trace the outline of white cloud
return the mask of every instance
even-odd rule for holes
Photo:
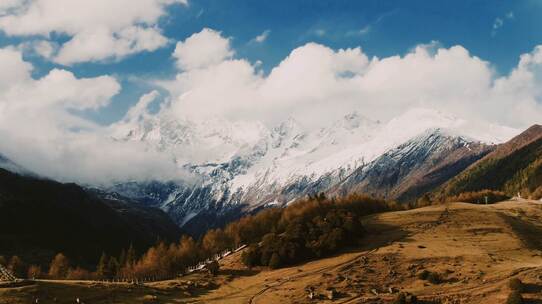
[[[78,78],[71,72],[55,68],[38,80],[31,77],[32,65],[23,61],[21,52],[13,48],[0,49],[0,65],[4,69],[0,76],[0,151],[8,158],[38,174],[61,180],[95,184],[112,182],[118,180],[155,178],[179,176],[168,157],[155,152],[151,152],[136,143],[128,143],[116,142],[109,137],[107,129],[99,126],[75,114],[78,111],[98,109],[109,104],[112,97],[120,91],[120,84],[112,76],[102,76],[90,78]]]
[[[323,45],[310,43],[296,49],[267,75],[263,75],[255,64],[243,59],[234,59],[225,55],[204,57],[213,59],[199,60],[198,69],[183,69],[174,80],[158,82],[172,94],[171,103],[161,112],[180,116],[192,116],[201,119],[218,115],[234,120],[260,120],[273,124],[292,116],[309,126],[320,128],[327,122],[355,110],[377,119],[387,120],[414,107],[422,107],[445,111],[463,118],[522,128],[542,120],[541,93],[542,78],[540,71],[542,65],[538,60],[541,48],[523,56],[516,70],[509,75],[501,76],[496,74],[490,63],[470,54],[466,49],[460,46],[445,48],[434,42],[426,45],[419,45],[404,56],[395,56],[369,59],[360,48],[333,50]],[[218,54],[232,54],[226,38],[217,37],[218,33],[213,32],[213,39],[208,48],[221,50]],[[199,45],[180,42],[186,53],[197,53]]]
[[[0,92],[4,92],[12,87],[18,83],[28,81],[31,72],[33,68],[31,64],[24,62],[20,53],[16,49],[12,48],[7,48],[3,49],[0,49],[0,61],[2,68],[2,73],[0,73]]]
[[[493,23],[491,35],[494,36],[497,34],[498,30],[504,26],[505,22],[505,20],[511,20],[515,18],[515,15],[513,11],[511,11],[507,13],[502,17],[496,17]]]
[[[100,61],[110,59],[120,59],[131,54],[144,51],[153,51],[165,45],[168,40],[161,33],[157,25],[160,18],[166,14],[166,6],[176,3],[188,4],[186,0],[141,0],[137,1],[125,0],[96,0],[92,1],[78,0],[42,0],[12,1],[4,5],[5,16],[0,15],[0,29],[10,36],[28,36],[39,35],[47,37],[54,33],[67,35],[70,39],[62,45],[57,56],[53,58],[56,62],[67,65],[89,61]]]
[[[56,51],[57,47],[58,46],[53,43],[49,42],[50,41],[40,40],[42,41],[37,41],[34,45],[34,49],[37,54],[45,58],[51,58]]]
[[[21,5],[24,1],[25,0],[4,0],[0,1],[0,16],[8,13],[15,8]]]
[[[18,48],[26,54],[24,55],[39,56],[47,59],[51,59],[58,51],[58,46],[56,43],[45,40],[38,39],[40,40],[32,40],[26,41],[20,44]]]
[[[148,106],[160,96],[159,92],[155,90],[152,91],[143,95],[136,104],[129,109],[124,118],[127,122],[137,122],[141,121],[150,115],[148,111]]]
[[[389,120],[414,108],[421,107],[445,112],[482,125],[489,123],[517,128],[525,128],[542,120],[542,46],[537,47],[530,53],[522,55],[516,68],[507,75],[498,75],[489,62],[472,55],[463,46],[443,47],[435,42],[415,47],[403,56],[368,58],[361,48],[333,49],[321,44],[309,43],[295,49],[266,75],[260,70],[257,63],[234,58],[229,39],[210,29],[205,29],[178,43],[174,55],[179,70],[174,79],[155,82],[170,92],[158,113],[150,113],[149,106],[161,97],[157,90],[142,96],[121,121],[109,127],[101,127],[73,113],[79,111],[89,111],[106,106],[120,89],[118,82],[111,76],[79,78],[67,70],[55,69],[39,79],[31,78],[32,65],[22,59],[21,52],[14,48],[0,49],[0,64],[4,71],[0,77],[0,151],[17,162],[41,174],[64,180],[94,183],[131,179],[164,178],[179,176],[169,157],[162,153],[150,151],[136,143],[110,140],[116,126],[150,122],[164,115],[182,120],[186,118],[204,123],[217,116],[244,126],[246,121],[257,121],[272,127],[292,116],[307,128],[317,130],[348,113],[356,111],[375,120]]]
[[[232,57],[234,53],[231,49],[229,39],[222,37],[219,32],[206,28],[204,28],[201,32],[194,34],[182,42],[177,43],[173,56],[176,60],[178,68],[186,70],[204,68],[221,62]]]
[[[161,34],[157,28],[144,28],[137,26],[127,27],[116,33],[112,33],[108,28],[99,28],[86,32],[82,32],[63,45],[55,59],[56,62],[67,65],[78,62],[91,61],[99,61],[108,58],[122,58],[128,55],[145,51],[153,51],[165,45],[168,40]]]
[[[259,35],[252,39],[252,41],[258,43],[262,43],[266,41],[268,37],[271,32],[270,30],[266,30]]]

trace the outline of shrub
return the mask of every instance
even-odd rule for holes
[[[509,287],[512,291],[516,291],[520,292],[520,293],[524,291],[524,285],[520,279],[518,278],[511,278],[509,282]]]
[[[435,272],[432,272],[427,270],[423,270],[417,274],[417,277],[422,280],[426,280],[433,284],[440,284],[442,281],[442,279],[439,273]]]
[[[433,284],[440,284],[442,282],[442,278],[441,278],[440,274],[439,274],[435,272],[430,272],[427,277],[427,281],[428,281]]]
[[[523,299],[520,292],[518,291],[512,291],[509,295],[507,299],[506,304],[521,304],[523,303]]]
[[[402,293],[397,294],[393,302],[393,304],[406,304],[406,296],[405,294],[401,292]]]
[[[402,292],[398,293],[392,303],[395,304],[413,304],[417,303],[417,297],[407,292]]]
[[[279,254],[275,253],[273,253],[270,259],[269,263],[269,267],[272,269],[276,269],[280,267],[281,265],[281,260]]]
[[[537,188],[531,193],[530,198],[533,199],[538,200],[542,198],[542,186],[540,186]]]
[[[260,256],[259,250],[258,246],[254,244],[254,245],[249,246],[246,250],[242,252],[241,256],[241,260],[243,264],[250,268],[255,266],[258,265],[259,256]]]
[[[424,270],[420,272],[417,275],[418,278],[422,280],[426,280],[428,277],[430,273],[428,270]]]
[[[491,190],[480,190],[482,191],[470,192],[464,192],[458,195],[447,198],[447,202],[464,202],[476,204],[485,204],[487,198],[487,203],[491,204],[509,199],[510,197],[505,194],[504,192]]]
[[[219,272],[220,266],[218,262],[216,261],[212,261],[212,262],[207,264],[206,266],[209,273],[214,276],[215,274],[216,276]]]

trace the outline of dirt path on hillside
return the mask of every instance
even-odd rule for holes
[[[535,291],[542,284],[539,280],[542,276],[542,255],[539,247],[528,242],[535,236],[542,235],[542,226],[532,224],[542,218],[542,206],[529,203],[507,202],[494,205],[483,206],[457,203],[444,206],[436,206],[401,212],[386,213],[368,217],[364,223],[372,236],[366,239],[365,243],[376,243],[378,247],[350,252],[298,266],[271,271],[262,271],[252,276],[235,278],[213,291],[188,302],[195,303],[306,303],[308,299],[305,289],[310,286],[323,295],[326,288],[334,288],[339,296],[335,303],[384,303],[393,299],[395,293],[402,290],[410,292],[425,300],[446,299],[460,303],[483,303],[489,299],[498,303],[503,302],[508,293],[507,282],[511,276],[523,277]],[[418,279],[416,274],[424,270],[437,273],[443,278],[441,284],[434,284]],[[542,299],[539,295],[526,293],[525,297],[535,302]],[[512,224],[509,218],[513,218],[516,222]],[[321,299],[324,303],[332,301]],[[236,267],[243,267],[238,263]]]

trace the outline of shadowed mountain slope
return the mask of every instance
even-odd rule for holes
[[[505,191],[508,195],[516,195],[519,191],[524,195],[529,195],[539,190],[542,185],[542,126],[538,125],[534,125],[519,135],[507,142],[498,146],[494,151],[475,163],[466,170],[446,183],[439,192],[439,195],[449,196],[456,195],[462,192],[475,191],[484,189],[501,190]]]
[[[141,251],[160,239],[174,242],[180,235],[180,229],[159,209],[145,208],[113,198],[103,199],[75,184],[63,184],[48,180],[22,176],[0,168],[0,252],[4,255],[21,255],[26,261],[38,263],[47,263],[56,252],[62,252],[79,263],[95,263],[103,250],[111,254],[117,254],[122,248],[126,248],[132,244]]]

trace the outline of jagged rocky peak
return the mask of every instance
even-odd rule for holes
[[[349,113],[319,129],[311,129],[290,117],[272,127],[259,122],[232,122],[219,117],[204,121],[176,120],[171,117],[156,118],[146,125],[142,122],[128,126],[135,130],[129,139],[142,141],[150,146],[172,154],[175,159],[190,160],[185,163],[177,163],[200,177],[199,182],[193,185],[177,184],[144,184],[141,191],[133,191],[133,187],[115,187],[124,195],[131,193],[164,210],[181,225],[193,225],[193,221],[221,217],[263,206],[271,202],[281,205],[308,193],[331,191],[346,180],[350,180],[347,191],[359,189],[381,191],[380,185],[385,185],[384,190],[396,196],[422,191],[405,181],[410,171],[416,178],[420,178],[426,190],[485,153],[481,143],[510,136],[515,131],[501,127],[477,125],[439,111],[424,109],[413,109],[383,123],[366,117],[358,112]],[[425,178],[424,173],[441,170],[434,174],[439,178]],[[384,180],[377,177],[391,176]],[[205,223],[207,228],[214,223]]]

